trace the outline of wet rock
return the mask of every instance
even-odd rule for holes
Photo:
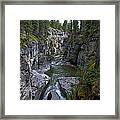
[[[74,86],[78,84],[80,79],[79,77],[59,77],[58,79],[61,86],[63,88],[68,92],[71,92],[71,90],[73,87]]]

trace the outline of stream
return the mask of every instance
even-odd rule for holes
[[[37,99],[50,100],[64,100],[66,99],[62,92],[63,92],[63,88],[64,89],[64,93],[70,93],[72,87],[77,84],[79,83],[79,78],[75,77],[71,77],[70,72],[74,72],[72,67],[68,65],[63,65],[63,63],[59,61],[58,63],[54,61],[52,62],[51,63],[51,64],[46,62],[46,63],[42,65],[44,66],[41,66],[39,70],[35,71],[37,70],[32,70],[33,77],[32,78],[32,82],[34,85],[35,86],[39,86],[39,88],[43,86],[47,86],[48,87],[44,87],[42,91],[45,91],[43,92],[42,92],[42,96],[39,95],[41,94],[37,94]]]

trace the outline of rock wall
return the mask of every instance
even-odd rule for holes
[[[81,27],[80,25],[81,30],[78,36],[79,37],[73,38],[71,37],[72,35],[67,38],[64,42],[64,60],[65,60],[76,66],[80,66],[84,69],[86,69],[88,65],[94,63],[95,61],[96,65],[99,65],[100,57],[100,48],[99,44],[100,38],[100,22],[98,21],[81,21]],[[91,32],[88,32],[89,31]]]
[[[67,34],[60,30],[49,27],[48,30],[49,35],[45,37],[39,40],[39,39],[35,41],[31,40],[30,41],[28,46],[21,48],[20,57],[20,89],[21,95],[20,99],[28,100],[29,99],[39,99],[40,95],[40,93],[38,97],[38,92],[39,90],[43,91],[46,89],[46,85],[47,85],[50,78],[46,75],[43,73],[48,69],[50,69],[50,65],[48,65],[54,63],[51,61],[57,61],[58,57],[59,59],[63,59],[61,57],[63,51],[62,46],[63,48],[63,44],[64,38],[67,38]],[[40,74],[39,72],[40,70]],[[41,94],[43,94],[42,92]],[[37,97],[36,95],[37,93]]]

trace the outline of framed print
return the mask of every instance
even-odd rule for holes
[[[1,6],[2,10],[1,15],[1,85],[1,118],[4,119],[73,119],[119,119],[119,59],[119,1],[83,1],[78,1],[8,1],[1,2]]]

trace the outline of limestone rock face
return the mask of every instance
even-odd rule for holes
[[[96,41],[91,41],[93,42],[90,42],[86,44],[84,44],[81,46],[81,50],[79,52],[77,60],[77,65],[79,65],[83,67],[83,69],[87,69],[86,68],[90,63],[95,62],[94,59],[95,61],[96,51],[95,53],[96,49]]]
[[[67,34],[60,30],[49,27],[48,30],[49,35],[42,39],[37,41],[33,41],[31,40],[28,45],[23,48],[21,48],[20,59],[20,66],[21,64],[20,73],[20,81],[21,89],[20,87],[21,93],[21,99],[42,99],[41,97],[43,96],[41,92],[39,91],[43,91],[45,90],[49,80],[51,79],[47,75],[43,73],[49,69],[50,69],[50,63],[52,67],[55,64],[60,64],[62,59],[63,46],[63,42],[66,37],[67,39]]]
[[[100,32],[99,29],[100,28],[95,26],[97,25],[99,26],[99,23],[96,23],[99,21],[81,21],[81,25],[80,36],[81,37],[75,38],[68,37],[65,41],[64,39],[64,45],[63,43],[64,47],[63,46],[64,50],[64,60],[68,61],[72,64],[76,66],[80,66],[84,69],[86,69],[88,65],[95,62],[96,59],[96,63],[99,64],[100,59],[99,55],[100,57],[100,48],[99,44],[100,38],[99,33]],[[90,26],[92,30],[90,31]],[[90,32],[88,32],[89,30]],[[97,32],[94,32],[95,31]]]
[[[79,43],[76,42],[71,44],[72,43],[66,42],[66,45],[64,47],[65,51],[64,54],[64,58],[65,60],[70,62],[72,64],[78,66],[82,66],[84,68],[91,62],[93,62],[89,60],[93,60],[94,63],[94,61],[96,56],[99,56],[99,51],[97,52],[96,53],[97,49],[99,50],[99,47],[98,49],[97,47],[97,43],[94,39],[94,41],[89,40],[91,41],[87,41],[86,43],[81,43],[77,42]]]
[[[29,98],[29,81],[30,75],[29,66],[23,57],[19,58],[21,59],[20,62],[20,86],[21,98],[19,99],[25,99]]]

